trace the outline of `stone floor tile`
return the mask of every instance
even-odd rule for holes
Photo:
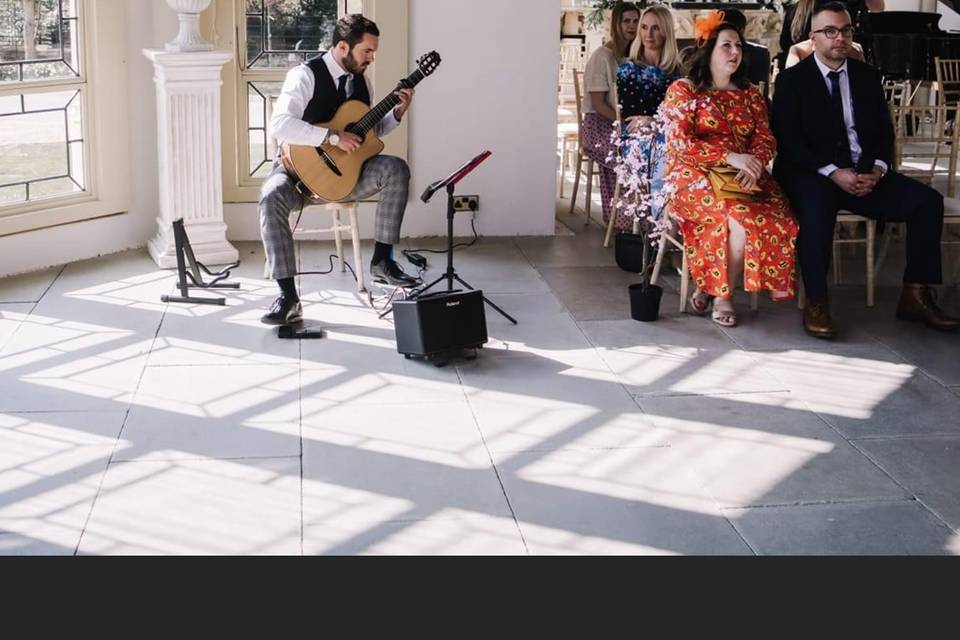
[[[380,523],[338,522],[304,527],[304,554],[367,555],[523,555],[527,552],[517,524],[512,518],[462,512],[452,509],[425,520]]]
[[[760,555],[960,555],[960,543],[948,528],[916,501],[886,502],[811,505],[738,510],[725,510],[726,514],[749,543]]]
[[[274,457],[300,455],[299,418],[300,387],[322,382],[326,377],[337,375],[335,370],[300,371],[297,366],[265,365],[233,366],[148,367],[136,393],[124,431],[124,437],[131,445],[117,454],[116,459],[121,460]]]
[[[799,350],[755,354],[761,359],[763,366],[785,385],[808,408],[816,412],[845,435],[852,438],[926,434],[956,434],[960,428],[956,418],[960,408],[956,397],[947,389],[881,345],[873,347],[851,347],[828,352],[811,352]]]
[[[789,394],[775,393],[676,398],[642,398],[640,403],[648,419],[657,430],[663,448],[648,452],[642,463],[652,478],[671,469],[683,469],[692,479],[690,491],[704,492],[724,506],[770,505],[860,499],[902,499],[910,496],[905,490],[812,412],[789,407]]]
[[[600,350],[601,356],[617,377],[631,393],[638,396],[719,394],[783,391],[788,387],[768,373],[756,358],[747,352],[734,349],[725,352],[678,347],[650,346],[641,346],[623,350]]]
[[[79,554],[111,555],[196,554],[267,555],[296,555],[301,552],[300,483],[300,462],[298,458],[231,461],[211,460],[128,462],[111,464],[78,549]]]
[[[0,350],[2,350],[6,343],[21,325],[23,321],[27,319],[34,305],[32,304],[0,304]]]
[[[304,527],[326,525],[340,522],[377,523],[426,520],[438,517],[453,510],[510,519],[511,515],[498,478],[489,461],[485,466],[478,466],[472,458],[451,462],[448,455],[439,461],[419,459],[398,452],[376,451],[305,438],[303,443]]]
[[[960,436],[928,437],[864,440],[856,442],[856,446],[861,449],[891,476],[956,530],[960,528],[960,478],[957,473],[960,463]]]
[[[507,496],[532,554],[582,553],[597,554],[749,554],[750,550],[723,515],[713,499],[685,493],[686,479],[670,475],[653,480],[641,462],[652,449],[615,449],[542,452],[515,454],[494,454]]]
[[[623,350],[628,351],[635,347],[658,346],[669,348],[677,347],[707,350],[717,350],[725,352],[738,349],[737,345],[721,331],[719,326],[706,319],[688,315],[669,317],[650,323],[643,323],[632,320],[597,322],[579,322],[580,325],[592,344],[598,348],[609,350]]]
[[[56,267],[51,269],[19,275],[0,278],[0,303],[37,303],[53,283],[64,267]]]

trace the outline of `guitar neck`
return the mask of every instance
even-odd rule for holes
[[[414,88],[425,76],[419,69],[400,82],[395,90],[377,104],[357,123],[352,127],[352,131],[362,136],[372,129],[396,106],[400,103],[399,97],[396,95],[396,91],[402,88]]]

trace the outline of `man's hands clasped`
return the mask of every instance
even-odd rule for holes
[[[858,173],[852,169],[837,169],[830,174],[830,179],[844,191],[856,197],[862,197],[867,195],[873,191],[876,187],[883,175],[883,170],[879,167],[874,167],[873,171],[869,173]]]

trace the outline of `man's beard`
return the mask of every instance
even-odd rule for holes
[[[347,71],[353,74],[361,74],[365,71],[356,60],[353,55],[350,49],[344,59],[344,66]]]
[[[821,56],[825,59],[832,62],[841,62],[847,59],[850,55],[852,47],[848,47],[840,51],[830,48]]]

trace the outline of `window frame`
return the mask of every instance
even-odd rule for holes
[[[129,209],[130,197],[129,137],[128,126],[126,48],[126,3],[105,3],[88,0],[76,0],[80,48],[80,74],[76,77],[15,82],[0,86],[0,95],[34,94],[79,89],[82,114],[81,126],[84,143],[85,191],[75,194],[29,201],[0,207],[0,237],[122,213]],[[124,96],[124,100],[115,100],[117,95]]]
[[[214,0],[214,13],[207,18],[212,24],[213,38],[218,48],[231,50],[235,57],[225,68],[221,96],[223,187],[224,203],[249,203],[258,201],[262,179],[249,176],[248,141],[248,93],[247,82],[283,82],[288,69],[244,69],[245,54],[246,0]],[[381,37],[376,63],[366,72],[373,84],[375,96],[379,99],[391,92],[398,81],[409,74],[407,50],[408,36],[408,0],[338,0],[338,16],[361,8],[364,15],[377,22],[386,37]],[[408,145],[406,122],[384,139],[386,153],[406,158]]]

